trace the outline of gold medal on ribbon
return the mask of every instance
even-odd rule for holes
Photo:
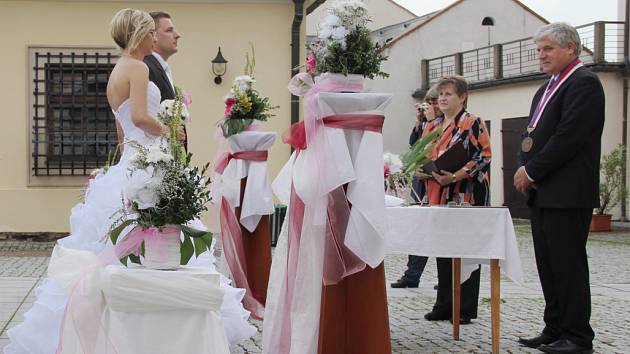
[[[530,151],[532,149],[533,145],[533,140],[532,138],[528,136],[529,137],[524,138],[521,143],[521,150],[526,153]]]

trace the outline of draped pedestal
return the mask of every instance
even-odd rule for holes
[[[246,261],[245,263],[247,278],[253,297],[259,301],[264,307],[266,300],[271,262],[270,215],[263,215],[255,229],[251,232],[241,225],[243,249]],[[241,204],[248,178],[246,177],[241,180]],[[241,213],[241,207],[236,207],[235,212],[236,217],[240,219]]]
[[[221,232],[224,254],[235,286],[247,290],[243,301],[244,307],[252,313],[253,318],[262,319],[263,315],[271,262],[271,252],[269,222],[269,215],[274,212],[272,194],[267,177],[267,151],[275,142],[276,134],[271,132],[246,131],[228,137],[229,151],[215,165],[215,180],[213,186],[213,200],[221,202],[220,215]]]
[[[305,104],[307,113],[304,121],[294,127],[282,138],[296,149],[271,186],[277,197],[289,207],[275,253],[271,271],[263,330],[263,353],[286,354],[354,354],[386,354],[391,352],[385,281],[383,265],[386,224],[384,209],[382,141],[383,110],[390,103],[391,95],[376,93],[339,93],[349,91],[360,91],[362,87],[361,78],[323,75],[315,84],[306,77],[297,77],[303,82],[290,84],[291,93],[298,94],[306,87]]]

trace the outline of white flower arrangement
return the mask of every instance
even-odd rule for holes
[[[383,158],[384,156],[384,161],[385,165],[387,165],[391,174],[397,173],[402,171],[403,165],[403,163],[399,155],[387,152],[385,152]]]
[[[256,82],[250,75],[240,75],[235,78],[233,82],[234,84],[235,89],[240,93],[246,93],[247,91],[252,89],[252,85]],[[234,98],[234,96],[231,97]],[[229,93],[228,96],[230,95]]]
[[[200,254],[211,247],[212,241],[212,234],[205,231],[196,230],[186,225],[189,221],[199,217],[201,213],[207,209],[206,205],[210,200],[208,186],[210,181],[203,177],[210,165],[208,164],[201,168],[189,166],[191,154],[186,155],[184,159],[178,158],[179,145],[174,151],[169,141],[161,140],[155,143],[143,146],[134,141],[127,143],[134,152],[129,161],[128,178],[123,193],[123,202],[121,208],[116,214],[121,216],[115,221],[109,236],[115,245],[121,232],[130,225],[136,225],[142,228],[160,228],[170,225],[179,225],[184,235],[184,239],[181,243],[181,264],[187,264],[188,260],[195,254]],[[127,265],[127,257],[138,264],[141,258],[131,255],[126,255],[120,261]]]
[[[385,78],[389,75],[380,70],[381,62],[388,59],[381,51],[379,46],[372,41],[370,29],[366,27],[370,20],[365,2],[361,0],[334,0],[327,9],[328,14],[319,25],[317,40],[307,45],[308,53],[306,65],[306,72],[314,76],[326,73],[340,73],[346,76],[350,74],[358,74],[370,79],[377,77]]]
[[[175,112],[175,108],[176,99],[169,99],[161,102],[159,111],[158,116],[162,121],[166,119],[166,117],[170,117],[174,116]],[[180,117],[184,119],[189,117],[190,114],[186,105],[182,104],[180,109],[182,110],[179,113]]]

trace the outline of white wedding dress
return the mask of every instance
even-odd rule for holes
[[[127,180],[128,162],[133,151],[131,146],[125,145],[120,161],[106,172],[91,180],[85,193],[84,202],[78,204],[72,208],[70,219],[71,231],[70,235],[58,241],[58,245],[71,249],[89,251],[97,254],[112,245],[107,234],[116,218],[111,217],[120,208],[122,201],[122,193]],[[32,307],[24,316],[24,321],[7,332],[10,342],[4,349],[4,354],[54,354],[59,341],[60,328],[68,298],[61,284],[52,278],[46,278],[39,287],[35,289],[36,299]],[[246,290],[231,287],[227,278],[221,275],[221,287],[224,291],[224,295],[221,312],[227,338],[232,348],[237,343],[254,335],[257,330],[248,322],[249,312],[244,309],[241,302]],[[133,140],[141,144],[148,144],[155,141],[156,137],[150,136],[134,125],[131,119],[131,109],[129,100],[125,100],[114,114],[122,127],[127,141]],[[151,81],[148,87],[147,100],[149,114],[156,117],[160,107],[160,91]],[[208,266],[214,273],[214,258],[208,251],[197,258],[193,257],[189,265]],[[196,228],[205,229],[204,225],[196,219],[190,225]]]

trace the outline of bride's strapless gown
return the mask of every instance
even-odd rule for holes
[[[119,163],[109,168],[106,174],[102,174],[91,180],[85,193],[84,202],[72,207],[70,219],[71,231],[70,235],[58,241],[59,245],[67,248],[92,251],[97,254],[107,247],[112,247],[107,234],[115,218],[111,217],[120,207],[122,202],[121,197],[127,178],[129,159],[133,152],[131,146],[126,144]],[[10,342],[4,349],[4,354],[55,354],[59,339],[59,331],[67,301],[67,297],[61,284],[47,277],[35,291],[36,299],[32,307],[24,316],[24,321],[7,332]],[[241,302],[246,290],[231,287],[227,278],[221,275],[221,286],[225,293],[221,311],[227,337],[232,347],[237,343],[255,334],[257,329],[247,322],[250,313],[244,309]],[[126,141],[133,140],[144,145],[154,142],[157,138],[149,135],[134,125],[131,119],[131,109],[128,99],[114,113],[124,132]],[[160,91],[151,81],[148,87],[147,100],[149,114],[156,117],[160,107]],[[214,258],[208,251],[195,260],[194,256],[189,265],[204,265],[214,270]],[[207,229],[200,221],[194,220],[191,226],[201,229]]]

